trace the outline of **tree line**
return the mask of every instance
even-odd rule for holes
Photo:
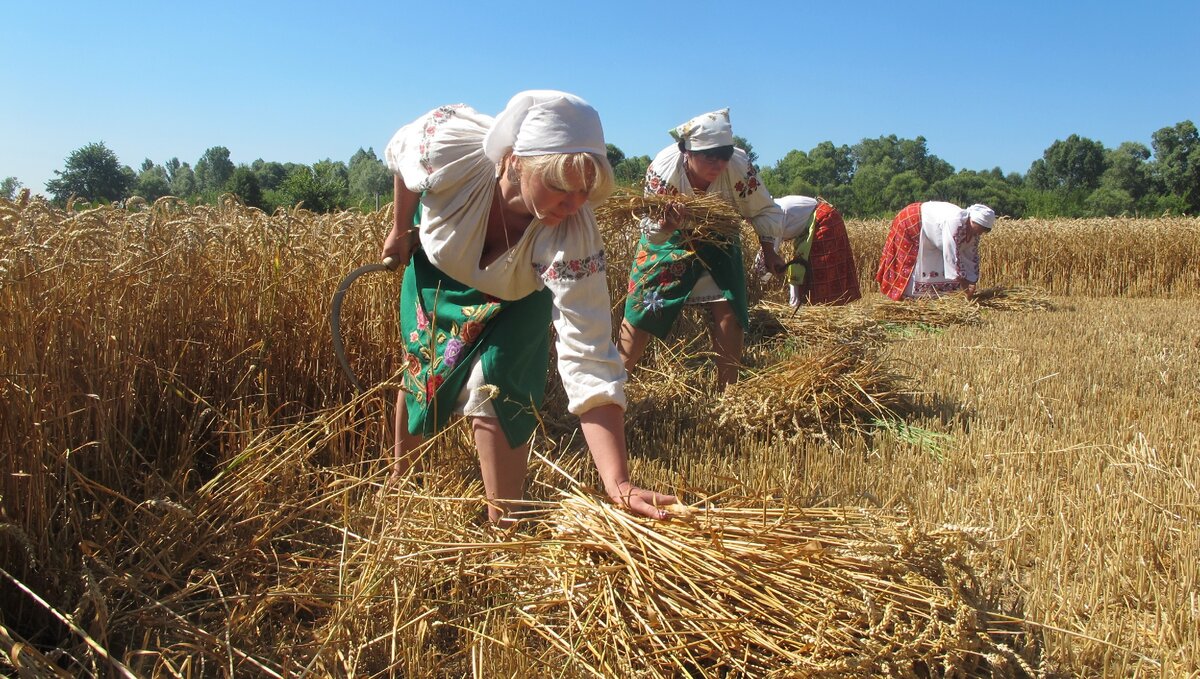
[[[954,169],[949,163],[928,152],[926,138],[906,139],[890,135],[843,146],[824,140],[808,151],[792,150],[773,165],[758,168],[764,184],[776,196],[795,194],[824,197],[849,217],[888,217],[910,202],[940,199],[960,204],[986,203],[1003,215],[1014,217],[1068,217],[1179,214],[1200,214],[1200,135],[1191,120],[1153,132],[1151,149],[1138,142],[1125,142],[1115,149],[1076,134],[1052,143],[1024,174]],[[269,211],[301,204],[312,211],[327,212],[352,208],[374,210],[391,199],[392,181],[389,171],[373,149],[359,149],[348,162],[325,160],[309,165],[259,160],[235,166],[226,147],[210,147],[192,166],[174,157],[160,165],[147,158],[137,171],[123,164],[103,142],[94,142],[72,152],[45,187],[53,202],[62,206],[72,197],[92,203],[122,201],[137,195],[150,202],[168,194],[196,203],[214,203],[221,194],[234,193],[244,204]],[[641,181],[652,158],[646,155],[627,157],[618,146],[607,144],[608,157],[619,183],[630,185]],[[7,177],[0,186],[0,195],[12,199],[21,186],[15,177]],[[757,165],[757,156],[750,141],[736,136],[735,141]]]

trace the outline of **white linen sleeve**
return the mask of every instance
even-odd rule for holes
[[[569,413],[579,415],[597,406],[614,403],[623,409],[627,406],[624,388],[626,373],[612,339],[612,320],[602,239],[588,209],[586,217],[578,216],[552,229],[547,229],[549,247],[539,246],[534,256],[534,264],[544,283],[551,290],[554,301],[552,317],[557,336],[556,344],[558,367],[567,396]]]
[[[743,149],[736,149],[727,169],[730,174],[730,178],[738,210],[751,224],[761,240],[777,245],[783,236],[784,224],[783,211],[773,199],[769,191],[758,177],[757,172]]]
[[[391,171],[402,175],[408,189],[415,192],[435,190],[441,177],[473,162],[475,156],[482,154],[482,140],[492,122],[491,118],[463,104],[438,107],[399,129],[393,136],[385,149],[385,162]]]
[[[959,231],[965,227],[961,220],[952,219],[942,223],[940,245],[942,250],[944,274],[946,279],[954,280],[964,275],[960,268],[959,243]]]
[[[961,276],[969,283],[977,283],[979,278],[979,256],[978,251],[979,237],[968,237],[957,243],[957,266]]]

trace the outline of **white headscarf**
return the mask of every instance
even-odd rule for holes
[[[988,206],[981,204],[974,204],[966,209],[970,221],[990,231],[993,227],[997,219],[994,211]]]
[[[484,141],[484,152],[493,162],[499,162],[510,149],[516,156],[530,156],[585,152],[606,155],[606,149],[600,117],[593,107],[580,97],[564,92],[552,90],[527,90],[512,97],[505,108],[496,118]]]
[[[734,144],[728,108],[699,115],[680,125],[669,133],[676,139],[683,142],[685,150],[705,150]]]

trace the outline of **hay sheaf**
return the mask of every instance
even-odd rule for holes
[[[937,298],[900,301],[888,301],[876,303],[871,310],[871,316],[883,323],[922,325],[941,328],[956,325],[974,325],[982,322],[979,306],[969,303],[962,295],[949,295]]]
[[[551,533],[535,537],[522,550],[509,552],[522,564],[531,594],[513,607],[528,627],[573,662],[602,676],[765,676],[769,674],[839,676],[909,675],[919,666],[955,676],[996,676],[1029,670],[1023,659],[990,635],[1014,631],[1011,622],[990,616],[977,600],[975,579],[968,564],[969,540],[950,531],[923,533],[901,517],[858,507],[811,509],[754,504],[696,509],[675,507],[678,517],[668,522],[651,522],[633,517],[603,500],[571,493],[544,520]]]
[[[809,345],[825,342],[857,342],[878,346],[888,337],[877,321],[859,307],[818,305],[805,305],[798,307],[762,299],[749,309],[750,323],[747,333],[748,344],[777,337],[792,338]]]
[[[748,430],[774,429],[819,432],[834,424],[844,424],[866,418],[889,417],[905,404],[904,378],[890,368],[880,355],[878,348],[862,342],[829,342],[757,370],[726,389],[717,406],[719,426],[732,425]]]
[[[1054,309],[1054,305],[1044,290],[1034,286],[1013,285],[1015,286],[997,286],[976,291],[970,298],[970,302],[985,308],[1009,311],[1029,311],[1050,310]]]
[[[683,216],[683,222],[679,229],[681,246],[693,248],[706,242],[726,242],[742,232],[744,221],[742,215],[718,194],[701,193],[696,195],[678,194],[645,194],[640,186],[619,188],[602,204],[595,209],[596,219],[603,229],[611,229],[639,221],[645,217],[657,221],[664,219],[670,210],[679,210]]]

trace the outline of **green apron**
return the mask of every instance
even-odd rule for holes
[[[701,274],[707,270],[732,307],[743,330],[748,326],[748,307],[746,283],[739,236],[735,236],[724,244],[704,243],[693,251],[682,246],[680,232],[676,230],[663,245],[654,245],[644,233],[640,239],[630,275],[624,317],[631,325],[661,338],[667,336]]]
[[[515,301],[500,300],[456,281],[430,263],[423,250],[417,249],[405,271],[399,306],[400,326],[406,347],[404,383],[409,433],[430,436],[447,426],[476,357],[481,361],[485,382],[500,389],[491,402],[510,446],[517,447],[527,442],[537,427],[536,411],[543,405],[549,360],[549,330],[553,301],[548,287]]]

